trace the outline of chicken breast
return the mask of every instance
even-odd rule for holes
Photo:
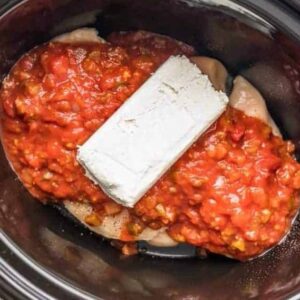
[[[228,74],[227,70],[221,62],[215,59],[207,57],[201,56],[196,56],[189,59],[194,63],[195,63],[202,72],[202,73],[206,74],[216,90],[225,92],[226,90],[226,82]]]
[[[245,79],[239,76],[235,79],[233,91],[230,96],[230,105],[233,107],[242,111],[247,115],[252,117],[256,117],[271,126],[274,134],[280,135],[280,132],[269,114],[264,100],[260,93]],[[93,209],[90,204],[71,201],[64,201],[65,208],[78,220],[86,227],[92,231],[108,239],[120,239],[122,231],[129,219],[129,212],[126,207],[117,215],[105,217],[100,226],[90,226],[85,221],[86,217],[92,213]],[[215,59],[200,56],[190,58],[199,68],[202,72],[208,76],[217,90],[225,91],[225,85],[228,74],[226,69],[221,62]],[[61,35],[53,39],[52,41],[64,43],[87,42],[94,42],[105,43],[105,40],[99,37],[95,29],[87,28],[82,28],[66,34]],[[176,246],[178,244],[166,233],[166,228],[162,228],[155,230],[148,227],[134,239],[136,240],[143,240],[155,246],[166,247]]]
[[[118,214],[114,216],[109,216],[105,217],[101,225],[97,226],[90,226],[85,222],[85,218],[92,213],[92,208],[89,204],[70,201],[64,201],[65,208],[77,219],[85,226],[89,228],[92,231],[108,239],[119,239],[123,228],[129,220],[129,211],[125,208]],[[91,42],[105,43],[105,40],[98,36],[98,32],[92,28],[82,28],[56,37],[51,40],[55,42],[66,43]],[[147,241],[153,245],[158,246],[174,246],[178,244],[166,233],[166,229],[162,228],[158,230],[154,230],[150,228],[146,228],[140,235],[136,237],[136,240],[142,240]]]
[[[233,91],[230,96],[230,105],[234,108],[242,111],[248,116],[257,118],[269,125],[272,129],[273,134],[277,136],[282,136],[277,126],[272,118],[269,113],[264,99],[258,90],[249,82],[241,76],[237,76],[234,81]]]
[[[81,28],[68,33],[62,34],[58,36],[53,38],[52,41],[56,42],[65,43],[74,43],[83,42],[81,43],[88,42],[105,43],[104,39],[98,36],[98,33],[96,29],[92,28]]]

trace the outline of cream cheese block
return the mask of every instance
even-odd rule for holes
[[[206,75],[202,74],[196,65],[192,63],[184,56],[172,56],[104,123],[78,150],[77,159],[85,169],[88,175],[110,197],[124,206],[133,207],[139,200],[189,147],[193,144],[225,110],[229,100],[223,92],[216,91]]]

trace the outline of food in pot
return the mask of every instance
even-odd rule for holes
[[[283,140],[278,129],[269,114],[262,96],[247,80],[239,76],[234,81],[233,91],[230,95],[230,105],[222,115],[156,183],[133,208],[124,207],[110,199],[96,184],[88,178],[77,160],[77,147],[85,143],[94,132],[101,127],[124,102],[172,55],[186,55],[207,75],[216,89],[224,90],[227,71],[221,63],[214,59],[196,56],[196,52],[192,47],[167,37],[142,31],[110,34],[107,42],[98,38],[93,30],[77,31],[35,48],[26,54],[18,61],[4,81],[1,91],[3,144],[12,166],[29,192],[43,202],[54,202],[62,204],[77,218],[92,230],[106,237],[126,242],[121,248],[126,255],[134,252],[133,241],[144,240],[158,246],[173,246],[179,243],[188,243],[212,252],[242,260],[257,256],[278,243],[287,233],[299,207],[300,167],[293,155],[294,146],[291,142]]]
[[[133,207],[153,185],[220,116],[226,109],[229,100],[225,93],[215,90],[207,76],[201,73],[198,67],[183,56],[171,56],[167,61],[163,63],[149,79],[108,119],[78,150],[77,159],[85,169],[88,176],[95,181],[108,196],[123,206]]]

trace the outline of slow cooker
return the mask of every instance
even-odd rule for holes
[[[174,259],[144,255],[125,258],[106,241],[88,231],[59,213],[56,207],[41,205],[28,194],[12,171],[1,148],[0,157],[0,298],[7,299],[224,299],[300,299],[300,222],[296,220],[292,230],[284,242],[259,258],[243,263],[215,256],[206,259],[178,257]],[[300,1],[252,0],[111,0],[29,0],[25,1],[11,0],[1,0],[0,8],[0,77],[4,77],[17,59],[28,50],[58,34],[85,26],[97,28],[103,38],[113,31],[142,29],[164,34],[193,45],[200,54],[216,58],[224,63],[232,75],[240,73],[259,89],[267,101],[268,108],[286,138],[293,140],[297,149],[296,153],[300,159]]]

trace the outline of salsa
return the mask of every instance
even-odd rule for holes
[[[248,117],[241,112],[229,107],[224,114],[182,157],[142,200],[138,202],[135,208],[135,213],[147,222],[157,223],[168,226],[169,233],[175,240],[201,246],[215,253],[226,254],[242,259],[252,256],[277,243],[289,228],[291,220],[299,206],[300,171],[299,164],[292,158],[291,154],[295,147],[289,142],[284,142],[281,138],[273,136],[269,127],[255,118]]]
[[[84,171],[76,160],[77,146],[83,144],[170,55],[184,54],[189,57],[196,54],[193,48],[169,38],[140,32],[136,33],[113,33],[106,44],[89,43],[79,44],[47,43],[32,50],[19,60],[3,83],[0,95],[2,109],[3,144],[14,169],[32,195],[44,202],[51,201],[59,202],[65,200],[87,202],[93,205],[95,212],[85,221],[92,225],[99,225],[105,216],[118,214],[122,208],[106,196],[101,189],[86,177]],[[228,108],[218,121],[197,141],[147,193],[130,212],[131,220],[124,229],[124,240],[131,240],[147,226],[156,229],[166,226],[171,237],[178,242],[187,242],[214,252],[242,259],[258,254],[278,242],[289,229],[291,221],[299,207],[300,167],[293,157],[294,145],[273,135],[269,126],[232,108]]]

